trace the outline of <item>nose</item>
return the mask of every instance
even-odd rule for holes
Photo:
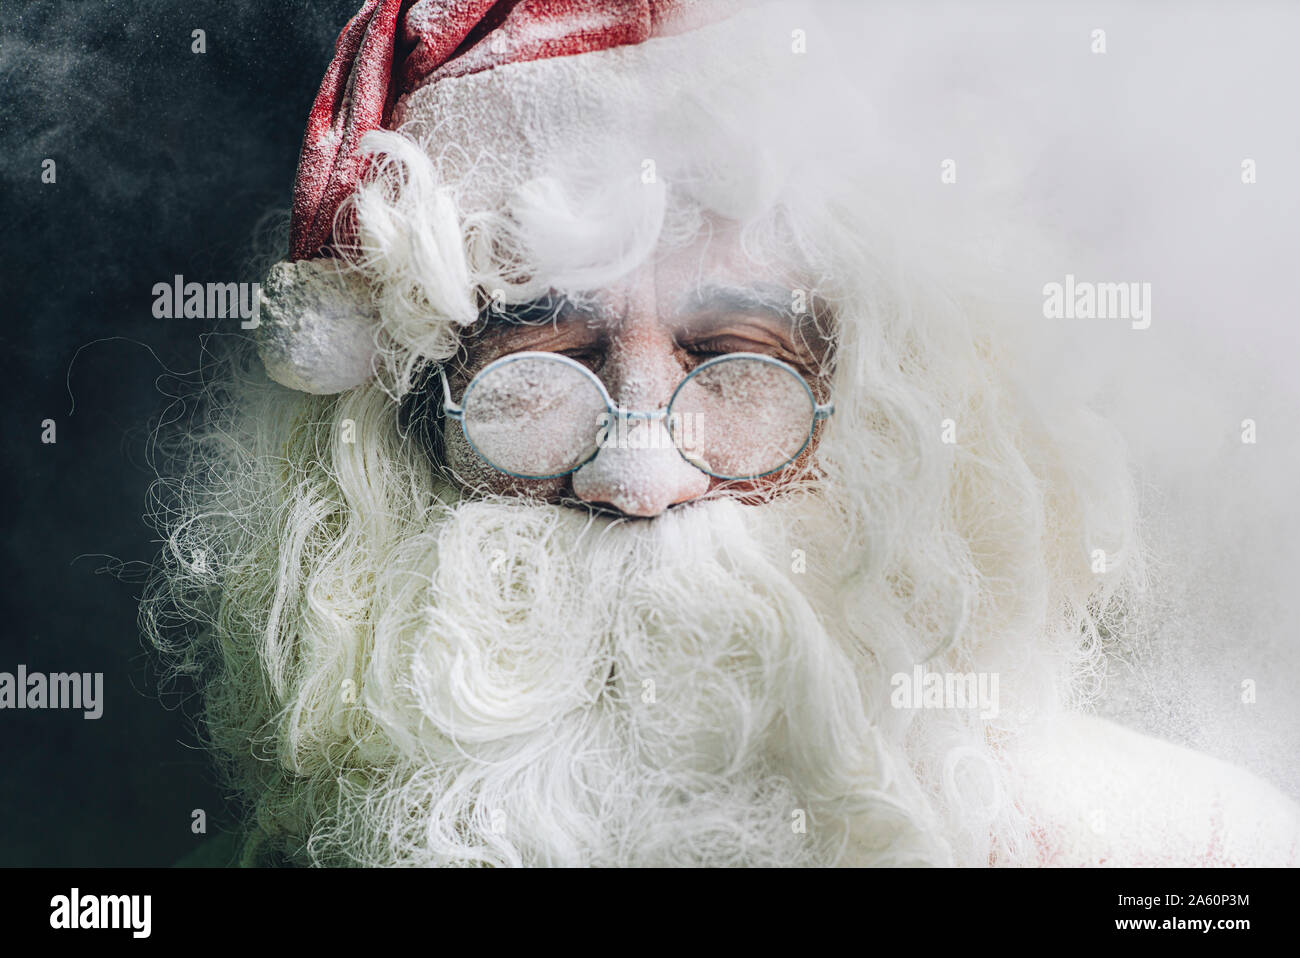
[[[584,501],[613,508],[629,516],[655,517],[671,506],[705,494],[709,485],[709,476],[688,464],[674,447],[663,420],[631,420],[624,424],[614,423],[610,425],[605,444],[595,458],[576,472],[573,479],[573,492]]]
[[[646,518],[659,515],[671,506],[701,496],[709,489],[710,476],[688,464],[674,446],[664,418],[628,418],[611,422],[599,453],[573,475],[572,486],[575,495],[584,501],[615,509],[627,515]],[[684,374],[668,338],[653,334],[644,336],[631,336],[609,349],[604,375],[607,388],[625,410],[648,413],[664,407]]]

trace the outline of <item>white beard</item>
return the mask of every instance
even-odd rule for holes
[[[461,500],[432,480],[426,453],[396,428],[390,399],[379,388],[289,405],[275,387],[244,385],[225,419],[242,430],[181,482],[161,572],[144,604],[144,625],[156,642],[202,672],[208,737],[250,809],[247,861],[380,865],[801,864],[980,864],[1033,861],[1028,824],[1009,787],[1008,744],[1045,709],[1097,647],[1081,645],[1078,617],[1052,615],[1049,586],[1034,558],[1044,533],[1029,497],[999,524],[954,534],[932,527],[942,513],[898,507],[944,489],[942,468],[877,469],[867,482],[828,451],[828,474],[754,507],[725,498],[690,503],[649,521],[615,521],[578,509],[511,498]],[[995,718],[972,710],[891,708],[891,677],[924,662],[952,671],[998,673],[1001,701]],[[984,516],[988,498],[1035,494],[1009,457],[961,464],[967,515]],[[892,435],[879,429],[840,432],[853,464]],[[168,642],[166,628],[185,619],[206,625],[198,641]],[[1053,522],[1050,542],[1072,542],[1069,527]]]
[[[861,666],[808,596],[828,579],[814,548],[805,573],[791,572],[793,549],[814,544],[794,518],[810,510],[777,503],[753,509],[724,499],[673,510],[654,522],[614,523],[562,507],[496,502],[463,502],[427,532],[401,542],[382,562],[373,645],[356,704],[375,724],[359,737],[362,752],[377,738],[385,740],[383,770],[346,779],[337,810],[318,833],[317,855],[372,864],[817,864],[872,861],[917,862],[944,856],[940,844],[923,838],[924,806],[898,748],[885,748],[869,715]]]

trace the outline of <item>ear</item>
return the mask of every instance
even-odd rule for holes
[[[335,394],[367,381],[375,374],[374,363],[377,351],[378,315],[365,282],[332,258],[279,263],[271,268],[261,288],[261,320],[256,333],[259,354],[270,377],[286,387],[314,394]]]

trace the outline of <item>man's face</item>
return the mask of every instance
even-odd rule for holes
[[[735,231],[718,231],[689,246],[657,256],[617,284],[572,298],[552,294],[537,303],[490,312],[464,342],[463,359],[448,373],[453,398],[459,400],[472,378],[493,360],[522,351],[553,352],[576,360],[596,374],[615,403],[627,410],[650,411],[664,408],[683,379],[704,361],[732,353],[756,353],[786,362],[805,379],[820,404],[829,400],[831,363],[830,331],[824,311],[810,305],[800,313],[794,310],[795,290],[807,288],[793,276],[760,272],[742,252]],[[443,437],[447,463],[466,489],[597,508],[627,516],[652,517],[723,486],[756,502],[810,467],[822,429],[819,422],[808,445],[794,462],[773,474],[750,480],[722,480],[693,466],[669,443],[666,432],[645,442],[607,442],[591,460],[569,475],[548,479],[522,479],[494,469],[475,454],[456,419],[446,419]],[[666,430],[662,421],[633,426],[643,430]]]

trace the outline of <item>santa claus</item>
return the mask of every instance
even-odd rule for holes
[[[1130,629],[1145,588],[1132,487],[1120,444],[1107,424],[1015,367],[1022,324],[990,265],[1007,249],[952,226],[842,143],[836,127],[860,95],[825,58],[806,54],[815,10],[695,0],[368,0],[343,32],[308,123],[295,190],[290,256],[267,275],[256,345],[210,375],[204,424],[189,431],[163,516],[168,545],[143,613],[147,630],[203,680],[207,737],[248,805],[243,861],[373,865],[1278,864],[1296,861],[1300,809],[1245,771],[1088,715],[1107,645]]]

